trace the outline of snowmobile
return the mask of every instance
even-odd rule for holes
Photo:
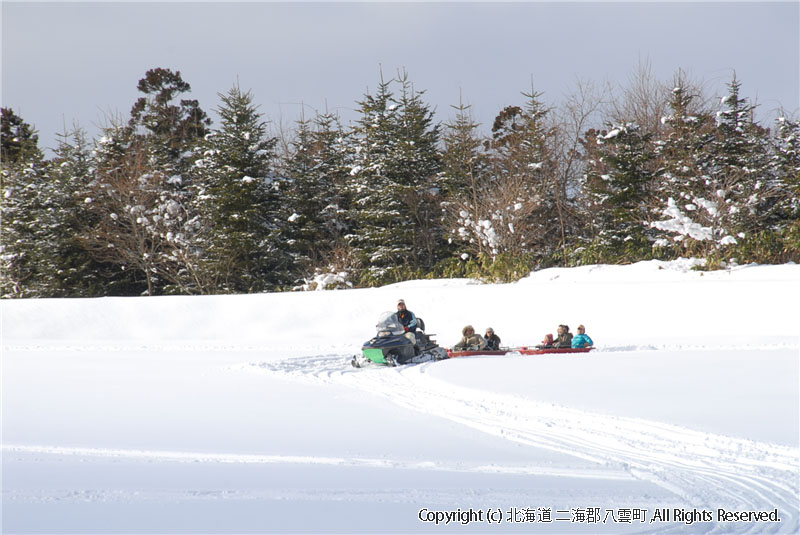
[[[357,355],[352,358],[351,365],[359,368],[372,363],[382,365],[393,366],[439,360],[448,358],[447,351],[443,348],[439,347],[435,340],[424,332],[424,322],[421,318],[417,318],[418,328],[416,332],[409,332],[414,336],[415,341],[406,333],[395,312],[383,312],[376,326],[377,334],[362,346],[362,355]]]

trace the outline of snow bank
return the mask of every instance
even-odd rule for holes
[[[574,268],[553,268],[535,272],[518,283],[489,285],[463,279],[411,281],[375,289],[365,289],[227,296],[17,300],[3,302],[3,344],[29,346],[46,341],[65,344],[132,345],[172,344],[178,346],[270,347],[314,350],[320,348],[357,348],[372,335],[372,326],[380,313],[393,307],[401,297],[443,344],[451,345],[457,341],[463,326],[470,323],[480,330],[492,325],[507,345],[529,345],[539,342],[545,333],[554,333],[558,324],[584,325],[599,346],[670,344],[677,338],[694,343],[723,343],[727,340],[760,337],[785,340],[799,337],[795,308],[800,294],[800,266],[792,264],[776,266],[745,266],[714,272],[692,271],[696,259],[671,262],[648,261],[626,266],[597,265]]]

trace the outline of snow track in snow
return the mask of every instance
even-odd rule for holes
[[[726,523],[717,525],[723,532],[796,532],[800,529],[798,469],[800,465],[800,450],[791,447],[702,432],[646,419],[611,416],[498,393],[463,387],[438,379],[427,373],[429,366],[447,364],[431,363],[394,368],[352,369],[345,355],[322,355],[246,364],[241,369],[308,383],[344,385],[385,399],[404,408],[436,416],[518,443],[570,455],[595,463],[604,470],[623,471],[640,480],[651,482],[679,497],[689,507],[743,511],[780,510],[781,524]]]
[[[262,465],[277,464],[312,465],[352,468],[381,468],[488,474],[529,475],[615,480],[635,480],[633,476],[621,469],[606,468],[588,473],[582,468],[568,468],[547,466],[517,465],[471,465],[457,462],[388,460],[384,458],[302,456],[180,451],[49,446],[6,444],[1,447],[4,455],[11,458],[15,456],[34,458],[38,456],[66,456],[86,458],[154,462]]]

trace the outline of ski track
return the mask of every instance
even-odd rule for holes
[[[634,479],[627,471],[619,469],[607,468],[586,473],[584,468],[519,465],[469,465],[457,462],[446,463],[429,461],[409,461],[380,458],[301,456],[199,452],[183,451],[123,449],[7,444],[3,444],[2,450],[5,457],[21,460],[40,460],[48,456],[58,456],[133,461],[219,464],[240,464],[257,465],[280,464],[312,465],[355,468],[381,468],[469,473],[550,476],[579,478],[583,479],[628,480]]]
[[[743,511],[779,510],[782,523],[718,523],[712,532],[800,532],[800,477],[800,449],[791,447],[701,432],[669,424],[637,418],[617,417],[584,411],[514,396],[463,387],[434,378],[427,371],[431,363],[392,368],[382,367],[355,369],[350,366],[348,356],[339,354],[292,358],[241,365],[235,369],[320,385],[342,385],[384,398],[404,408],[440,417],[514,442],[574,456],[595,463],[606,471],[624,471],[637,479],[650,482],[678,496],[689,507]]]

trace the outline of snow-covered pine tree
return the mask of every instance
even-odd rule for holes
[[[769,152],[768,131],[754,121],[754,106],[740,95],[741,82],[734,77],[728,85],[729,93],[721,99],[722,109],[717,112],[715,138],[711,144],[710,181],[709,185],[715,196],[713,200],[718,206],[720,226],[725,235],[719,241],[722,245],[733,244],[766,228],[774,217],[777,205],[776,184]]]
[[[52,243],[57,253],[50,267],[51,271],[49,295],[56,297],[82,297],[106,295],[107,290],[113,291],[114,281],[119,279],[119,267],[98,262],[84,248],[81,237],[91,225],[87,199],[91,198],[88,192],[95,177],[94,162],[91,145],[84,130],[76,125],[72,130],[59,134],[54,158],[48,161],[50,171],[53,208],[48,214],[53,235]]]
[[[291,212],[287,234],[296,266],[306,280],[311,281],[321,276],[332,275],[325,280],[338,280],[345,284],[350,277],[349,270],[353,267],[348,259],[342,235],[346,229],[345,212],[347,204],[345,189],[349,176],[345,135],[336,115],[329,113],[319,114],[312,120],[302,119],[298,122],[297,133],[292,144],[292,153],[285,165],[288,181],[285,199]]]
[[[800,121],[792,119],[783,114],[777,120],[777,126],[773,142],[773,162],[777,184],[778,202],[776,208],[776,216],[775,229],[782,238],[783,246],[783,253],[782,261],[800,261]]]
[[[712,249],[718,246],[726,233],[718,224],[719,211],[715,200],[716,196],[712,183],[710,164],[710,150],[714,135],[714,121],[710,112],[696,108],[696,96],[682,78],[678,77],[669,102],[670,113],[662,118],[663,138],[656,141],[656,153],[659,159],[658,188],[654,191],[653,220],[648,224],[656,230],[654,246],[675,250],[676,254],[705,256]]]
[[[777,126],[773,144],[773,163],[776,169],[775,173],[779,181],[781,189],[784,193],[782,197],[782,209],[787,219],[800,219],[800,121],[792,119],[783,114],[777,120]]]
[[[67,142],[67,134],[63,135],[52,160],[46,161],[38,145],[36,131],[10,110],[3,109],[2,172],[3,187],[1,275],[3,295],[19,297],[52,297],[96,295],[100,292],[99,283],[94,276],[94,267],[77,240],[83,209],[83,199],[78,195],[91,178],[90,154],[84,133],[77,128],[73,133],[73,146]]]
[[[314,145],[311,136],[311,121],[303,116],[297,123],[296,135],[291,144],[291,154],[284,165],[287,182],[285,199],[289,208],[292,212],[288,219],[287,237],[291,246],[291,254],[297,264],[307,267],[315,262],[311,257],[317,252],[313,246],[318,229],[316,216],[319,212],[319,206],[308,206],[315,203],[317,195],[326,195],[330,189],[317,189],[316,181],[320,178],[315,175]]]
[[[481,189],[487,179],[489,160],[485,147],[486,140],[478,133],[479,123],[476,123],[471,113],[470,106],[465,105],[461,99],[458,106],[452,106],[457,113],[452,121],[444,124],[442,139],[443,143],[441,182],[444,194],[442,205],[445,224],[449,231],[448,241],[451,246],[451,253],[461,256],[467,254],[463,252],[465,233],[459,233],[459,229],[463,228],[464,214],[470,215],[470,221],[480,221],[479,199],[484,199]],[[477,240],[466,247],[472,252],[478,255],[483,253],[483,240]]]
[[[51,260],[53,251],[49,250],[49,222],[45,220],[49,204],[48,193],[49,176],[42,151],[38,148],[38,135],[34,127],[27,123],[11,109],[2,107],[2,119],[0,133],[0,188],[2,195],[0,211],[0,297],[34,297],[47,296],[46,264]]]
[[[488,157],[483,149],[485,140],[478,132],[480,124],[475,122],[471,112],[471,105],[465,105],[462,99],[458,106],[451,106],[456,112],[455,117],[449,122],[444,123],[442,137],[444,149],[442,153],[442,171],[441,182],[446,194],[457,197],[465,195],[474,199],[477,195],[477,186],[488,169]]]
[[[351,167],[348,162],[347,135],[344,130],[337,115],[329,112],[316,115],[311,136],[315,148],[316,174],[321,178],[323,187],[331,189],[323,195],[326,202],[320,213],[320,221],[325,233],[337,243],[341,241],[343,233],[347,231],[346,211],[350,203],[346,188],[349,179]]]
[[[441,216],[442,186],[440,182],[441,166],[441,156],[439,150],[440,126],[433,123],[433,111],[423,100],[424,90],[416,90],[406,72],[402,71],[398,75],[397,81],[400,85],[399,108],[397,116],[399,140],[395,145],[392,158],[394,168],[391,174],[401,194],[407,210],[413,219],[414,237],[413,257],[418,270],[426,273],[447,254],[444,225]]]
[[[555,202],[556,195],[553,190],[557,185],[555,164],[550,144],[553,139],[553,129],[546,119],[549,111],[541,101],[541,93],[522,93],[528,98],[523,107],[509,105],[499,113],[493,124],[489,156],[489,167],[477,195],[462,205],[457,222],[459,236],[470,244],[473,252],[496,259],[502,256],[516,265],[526,257],[534,255],[544,258],[558,243],[558,218]]]
[[[589,130],[583,143],[587,160],[585,179],[585,190],[590,213],[593,239],[586,258],[593,262],[612,262],[631,261],[646,257],[651,248],[650,209],[657,170],[652,135],[632,122],[618,125],[609,125],[609,130],[601,132]]]
[[[194,189],[193,212],[199,213],[202,223],[202,233],[195,245],[202,252],[201,275],[205,291],[240,293],[266,291],[290,283],[291,260],[283,243],[286,221],[280,187],[281,182],[272,170],[273,151],[277,140],[267,137],[267,127],[253,102],[252,93],[241,91],[237,84],[225,94],[219,94],[222,102],[218,110],[221,121],[220,128],[207,135],[199,150],[202,156],[194,162]]]
[[[384,81],[382,76],[376,94],[366,93],[357,110],[360,116],[350,135],[351,161],[352,167],[347,191],[353,200],[347,218],[354,224],[345,238],[365,267],[360,276],[364,283],[379,283],[392,278],[391,269],[406,264],[413,242],[413,233],[408,218],[404,218],[403,202],[395,195],[394,185],[388,175],[391,146],[395,143],[394,118],[397,108],[390,88],[391,81]]]
[[[352,132],[352,161],[351,178],[348,188],[352,200],[348,216],[354,227],[345,237],[365,266],[361,275],[361,283],[369,285],[407,279],[418,269],[432,265],[437,256],[435,244],[438,234],[429,224],[438,194],[435,181],[440,165],[436,146],[439,136],[438,125],[433,125],[431,109],[421,100],[421,92],[414,91],[404,72],[399,78],[403,92],[397,99],[391,89],[392,81],[381,80],[375,95],[367,93],[358,104],[360,117]]]

